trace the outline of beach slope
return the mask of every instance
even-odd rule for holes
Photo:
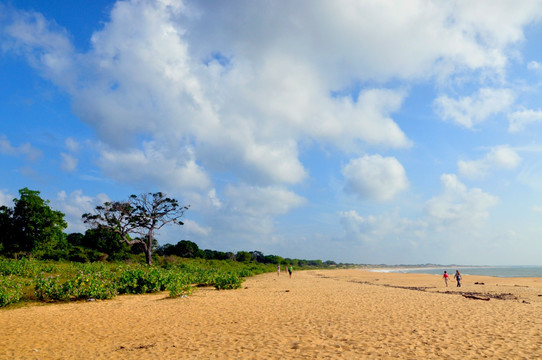
[[[7,359],[334,359],[386,358],[403,359],[475,359],[542,358],[542,278],[500,278],[465,276],[462,288],[456,288],[452,281],[447,288],[439,275],[381,273],[352,269],[348,270],[295,271],[291,279],[285,274],[265,274],[249,278],[240,290],[218,291],[213,288],[199,288],[190,297],[170,299],[167,293],[118,297],[113,300],[40,305],[0,310],[0,359]]]

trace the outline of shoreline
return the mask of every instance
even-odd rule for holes
[[[362,269],[324,270],[294,271],[291,279],[285,274],[268,273],[248,278],[241,289],[221,291],[209,288],[199,288],[187,298],[169,299],[167,293],[143,295],[125,295],[106,301],[65,303],[0,310],[0,327],[4,330],[0,337],[1,359],[71,359],[82,358],[105,359],[159,359],[164,358],[187,359],[271,359],[278,358],[301,359],[326,358],[337,359],[382,358],[408,359],[419,358],[476,359],[481,357],[502,358],[542,358],[542,324],[539,320],[542,309],[542,278],[501,278],[465,275],[463,287],[457,289],[452,281],[446,288],[440,278],[426,274],[380,273]],[[476,294],[470,298],[464,294]],[[459,335],[462,341],[454,340]]]
[[[461,274],[471,276],[484,276],[502,278],[542,278],[542,266],[466,266],[439,266],[417,267],[399,267],[365,268],[361,268],[359,269],[380,273],[394,273],[417,274],[442,275],[442,272],[446,270],[450,275],[456,270],[460,270]]]

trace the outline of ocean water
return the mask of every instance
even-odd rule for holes
[[[415,273],[432,274],[442,275],[445,270],[452,276],[458,269],[462,275],[475,275],[499,277],[542,277],[542,266],[485,266],[469,267],[465,266],[449,267],[444,266],[442,267],[431,267],[409,268],[395,268],[377,269],[371,270],[377,272]]]

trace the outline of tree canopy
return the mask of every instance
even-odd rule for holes
[[[62,251],[67,246],[66,237],[63,231],[67,226],[62,212],[51,209],[48,200],[44,200],[39,196],[41,192],[27,189],[26,187],[20,190],[19,189],[20,199],[13,199],[14,205],[12,209],[5,206],[0,207],[0,241],[3,246],[3,251],[10,254],[15,254],[20,253],[31,254],[38,257],[45,257],[56,251]]]
[[[116,233],[121,237],[122,241],[129,245],[140,244],[144,250],[147,264],[152,264],[152,248],[155,232],[159,230],[168,224],[172,224],[183,225],[184,223],[180,220],[189,207],[180,205],[176,199],[170,198],[161,192],[129,196],[129,200],[125,201],[106,202],[101,206],[97,206],[94,214],[87,213],[82,216],[84,222],[94,228],[105,227]]]

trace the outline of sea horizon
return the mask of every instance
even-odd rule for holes
[[[374,272],[412,273],[440,275],[445,271],[452,274],[458,269],[463,275],[474,275],[500,277],[542,277],[542,265],[459,265],[432,265],[428,266],[394,266],[370,269]]]

